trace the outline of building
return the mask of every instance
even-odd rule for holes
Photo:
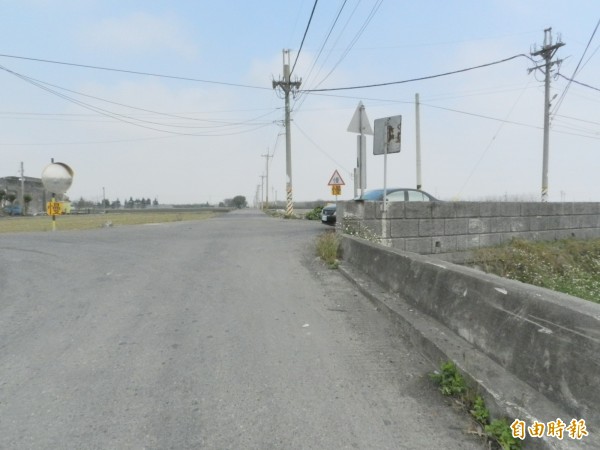
[[[45,190],[40,178],[24,177],[23,183],[21,177],[15,176],[0,178],[0,191],[4,191],[6,195],[0,204],[3,207],[9,204],[6,197],[11,194],[16,196],[14,204],[21,205],[22,195],[29,195],[32,199],[28,206],[27,212],[30,214],[46,211],[46,204],[51,198],[51,194]],[[22,186],[24,187],[23,193]]]

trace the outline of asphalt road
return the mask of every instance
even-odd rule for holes
[[[325,267],[314,255],[315,237],[329,229],[317,222],[273,219],[250,209],[199,222],[186,222],[71,232],[0,235],[0,449],[483,449],[483,443],[467,431],[468,421],[442,398],[427,378],[432,365],[398,337],[393,325],[338,273]]]

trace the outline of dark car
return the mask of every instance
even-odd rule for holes
[[[420,190],[408,188],[387,188],[387,202],[412,201],[410,202],[419,201],[440,201],[428,193]],[[376,189],[374,190],[365,191],[363,195],[355,199],[361,201],[383,201],[384,189]]]
[[[336,222],[336,204],[327,204],[323,209],[321,215],[321,219],[322,223],[330,225],[334,225]]]

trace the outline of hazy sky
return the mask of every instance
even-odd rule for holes
[[[282,49],[289,48],[294,62],[314,4],[313,0],[246,1],[0,0],[0,155],[0,176],[16,176],[23,161],[26,175],[38,177],[51,158],[71,165],[76,175],[68,196],[99,201],[104,187],[108,199],[147,197],[166,203],[214,203],[241,194],[253,201],[270,153],[269,197],[283,200],[285,195],[284,101],[271,85],[282,73]],[[600,31],[591,39],[600,17],[598,0],[475,0],[469,1],[319,0],[293,75],[303,78],[301,89],[333,88],[394,82],[468,68],[531,52],[543,44],[544,29],[552,26],[554,39],[560,35],[566,45],[559,50],[560,74],[570,78],[581,60],[575,80],[597,89],[572,83],[557,109],[568,82],[559,76],[552,79],[553,113],[550,143],[549,189],[551,201],[599,201],[600,135]],[[371,125],[376,118],[403,115],[402,152],[389,157],[388,186],[416,186],[414,93],[420,93],[423,189],[446,201],[516,197],[539,200],[542,174],[543,74],[526,71],[535,64],[523,56],[502,64],[435,79],[373,88],[300,94],[293,102],[292,146],[294,200],[332,199],[327,183],[336,168],[346,182],[341,199],[353,197],[351,174],[356,163],[356,135],[346,130],[359,101],[364,103]],[[383,156],[373,156],[372,137],[368,138],[368,189],[383,186]],[[6,55],[177,77],[189,80],[96,69],[15,58]]]

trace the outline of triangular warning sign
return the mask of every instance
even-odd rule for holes
[[[373,135],[373,131],[370,125],[369,120],[366,114],[364,106],[360,101],[351,121],[346,131],[362,134]]]
[[[331,186],[341,186],[346,184],[344,182],[337,170],[335,170],[329,181],[328,185]]]

